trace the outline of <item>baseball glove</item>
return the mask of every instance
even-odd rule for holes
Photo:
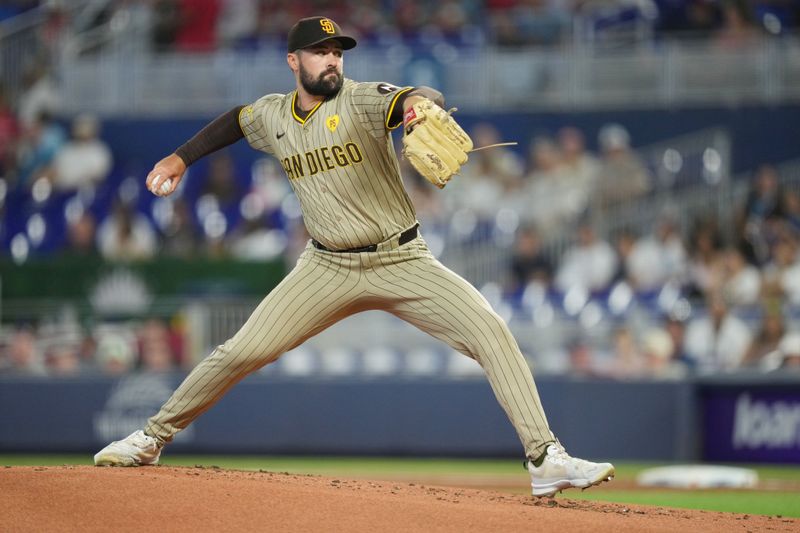
[[[441,189],[452,177],[468,159],[467,153],[474,147],[470,138],[450,115],[455,109],[446,111],[427,98],[422,98],[406,111],[404,118],[404,133],[402,154],[423,177]]]

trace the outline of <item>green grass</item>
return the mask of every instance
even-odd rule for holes
[[[663,507],[674,507],[692,509],[767,515],[777,515],[800,518],[800,492],[740,490],[732,491],[701,490],[691,491],[665,490],[611,490],[594,487],[591,491],[582,492],[576,491],[569,493],[569,498],[576,499],[635,504],[653,505]]]
[[[350,457],[285,457],[263,456],[204,456],[164,455],[162,464],[174,466],[190,466],[199,465],[244,470],[262,470],[331,476],[372,477],[379,479],[383,477],[403,476],[407,478],[443,475],[507,477],[514,486],[518,478],[519,488],[509,489],[519,493],[525,492],[528,479],[520,460],[462,459],[368,458]],[[568,491],[562,495],[567,498],[730,512],[771,515],[800,518],[800,491],[782,490],[698,490],[689,491],[648,489],[615,489],[613,483],[585,491]],[[0,465],[91,465],[91,454],[81,455],[0,455]],[[800,484],[800,466],[773,466],[739,465],[754,468],[762,481],[776,481]],[[617,463],[617,479],[628,486],[643,469],[662,465],[653,463]]]

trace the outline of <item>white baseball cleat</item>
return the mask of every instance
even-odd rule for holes
[[[105,447],[94,456],[94,462],[96,466],[129,466],[154,465],[158,463],[161,449],[156,439],[145,434],[142,430],[138,430],[122,440],[113,442]]]
[[[609,463],[596,463],[572,457],[565,451],[561,444],[556,442],[548,446],[543,462],[540,466],[534,466],[532,461],[527,461],[527,468],[531,476],[532,495],[537,496],[552,496],[562,490],[570,488],[580,488],[584,489],[612,479],[615,473],[615,467]]]

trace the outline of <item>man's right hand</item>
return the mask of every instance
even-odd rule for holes
[[[146,186],[152,193],[158,196],[167,196],[176,190],[187,168],[183,160],[177,155],[173,153],[157,163],[148,175],[146,179]]]

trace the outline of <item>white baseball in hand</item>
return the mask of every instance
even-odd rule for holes
[[[171,179],[168,179],[162,183],[159,189],[160,194],[167,194],[169,193],[171,189],[172,183]]]

